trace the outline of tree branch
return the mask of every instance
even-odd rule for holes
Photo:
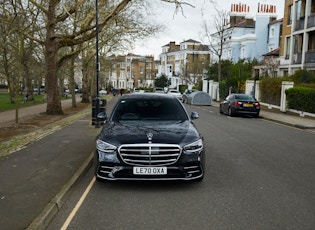
[[[34,0],[29,0],[31,3],[41,10],[43,10],[41,11],[47,15],[48,14],[48,10],[44,8],[41,4],[39,4]]]

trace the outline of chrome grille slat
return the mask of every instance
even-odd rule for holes
[[[148,165],[159,166],[172,164],[176,162],[179,158],[182,150],[179,145],[167,144],[156,144],[146,143],[144,144],[129,144],[120,146],[118,150],[119,154],[122,159],[126,164],[135,165],[140,165],[144,166]]]

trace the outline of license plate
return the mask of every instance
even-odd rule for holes
[[[133,174],[136,175],[166,175],[167,173],[167,167],[133,167]]]
[[[245,102],[244,107],[253,107],[253,104],[250,104],[246,103]]]

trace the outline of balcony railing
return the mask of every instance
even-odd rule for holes
[[[292,64],[301,64],[302,57],[302,53],[295,53],[297,54],[293,54]]]
[[[311,14],[308,18],[308,20],[307,27],[310,28],[315,26],[315,13]]]
[[[308,50],[310,51],[306,51],[305,56],[305,63],[315,63],[315,50]]]
[[[301,30],[304,29],[304,23],[305,19],[306,18],[302,17],[298,20],[296,20],[295,31]]]

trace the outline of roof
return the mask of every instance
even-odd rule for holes
[[[283,18],[279,19],[278,19],[270,22],[269,25],[277,23],[279,23],[283,22]]]
[[[278,49],[275,49],[269,52],[262,55],[262,56],[266,56],[264,57],[269,56],[279,56],[280,52],[280,48],[276,48]]]
[[[187,39],[189,40],[186,40],[180,43],[199,43],[201,42],[191,39]]]

